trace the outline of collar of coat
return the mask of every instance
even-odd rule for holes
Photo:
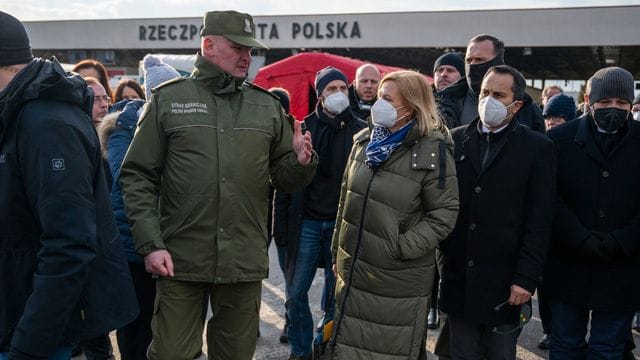
[[[571,121],[578,121],[578,128],[574,139],[577,144],[583,145],[596,142],[593,136],[592,129],[595,125],[593,118],[590,114],[584,114],[586,115]],[[640,124],[640,123],[633,120],[629,120],[627,124],[627,134],[625,134],[621,140],[622,143],[628,136],[632,136],[636,138],[640,137],[640,133],[636,130],[634,131]]]
[[[216,94],[223,94],[238,91],[242,88],[246,78],[244,77],[240,78],[232,76],[221,69],[221,68],[207,60],[198,53],[195,63],[195,69],[191,75],[194,80],[202,84],[207,89]]]
[[[633,138],[637,140],[640,139],[640,123],[633,120],[629,120],[627,132],[620,140],[619,144],[611,152],[605,156],[599,148],[592,132],[592,127],[595,127],[593,118],[588,114],[585,115],[567,123],[567,125],[573,122],[578,122],[573,140],[577,145],[581,147],[584,152],[592,158],[601,164],[604,164],[608,158],[615,154],[617,149],[631,138]],[[564,129],[569,127],[564,124],[551,130],[555,134],[560,134],[558,135],[553,135],[559,140],[567,136],[562,133],[566,133]]]
[[[441,130],[433,130],[431,134],[423,137],[420,133],[419,126],[413,126],[402,144],[381,167],[384,168],[385,164],[391,163],[408,149],[412,152],[412,158],[411,167],[415,170],[434,170],[439,169],[440,158],[443,157],[442,161],[446,161],[446,152],[443,154],[439,147],[442,143],[443,148],[448,148],[452,151],[453,147],[453,143],[449,134],[449,130],[445,127]],[[368,127],[354,135],[354,144],[365,147],[370,140],[372,129],[371,122]],[[424,138],[428,138],[428,141],[420,141]]]

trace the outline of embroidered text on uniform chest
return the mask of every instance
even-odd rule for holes
[[[189,114],[198,113],[209,114],[208,109],[206,103],[192,102],[183,103],[173,102],[171,105],[171,110],[170,110],[172,114]]]

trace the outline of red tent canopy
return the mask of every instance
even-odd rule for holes
[[[286,89],[290,94],[290,113],[300,120],[310,113],[315,106],[316,99],[314,85],[316,73],[327,66],[336,67],[346,75],[350,83],[354,80],[356,69],[367,62],[346,57],[325,53],[301,53],[271,64],[260,69],[254,80],[255,84],[264,88],[280,87]],[[383,75],[388,72],[404,69],[401,68],[371,63],[378,68]],[[432,77],[427,78],[432,84]]]

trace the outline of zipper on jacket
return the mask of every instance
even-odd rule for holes
[[[373,170],[365,191],[363,205],[360,220],[356,245],[348,278],[346,285],[344,296],[342,297],[341,306],[340,318],[337,320],[334,334],[332,337],[331,345],[332,349],[331,356],[334,357],[337,339],[345,312],[345,306],[350,292],[353,274],[355,269],[355,265],[359,254],[361,239],[362,241],[363,227],[363,223],[366,211],[366,207],[370,190],[377,170],[377,168]]]

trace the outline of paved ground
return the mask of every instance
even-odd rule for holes
[[[256,352],[254,356],[254,360],[287,360],[289,353],[289,347],[285,344],[280,344],[278,340],[280,332],[284,323],[284,279],[277,263],[277,258],[274,246],[270,250],[270,277],[263,282],[263,289],[260,330],[262,335],[257,341]],[[534,297],[533,318],[523,330],[518,343],[518,360],[535,360],[548,358],[548,352],[537,349],[537,342],[542,334],[541,325],[537,308],[537,302]],[[319,270],[309,293],[315,320],[319,319],[321,312],[319,305],[323,282],[321,273]],[[428,340],[429,360],[438,358],[431,353],[437,336],[437,331],[429,331]],[[640,338],[638,334],[634,334],[636,344],[640,344]],[[636,358],[640,360],[640,351],[635,351]],[[112,333],[112,344],[116,345],[115,337]],[[85,360],[83,356],[72,359],[75,360]],[[120,360],[116,347],[116,359]],[[206,341],[204,350],[206,351]]]

